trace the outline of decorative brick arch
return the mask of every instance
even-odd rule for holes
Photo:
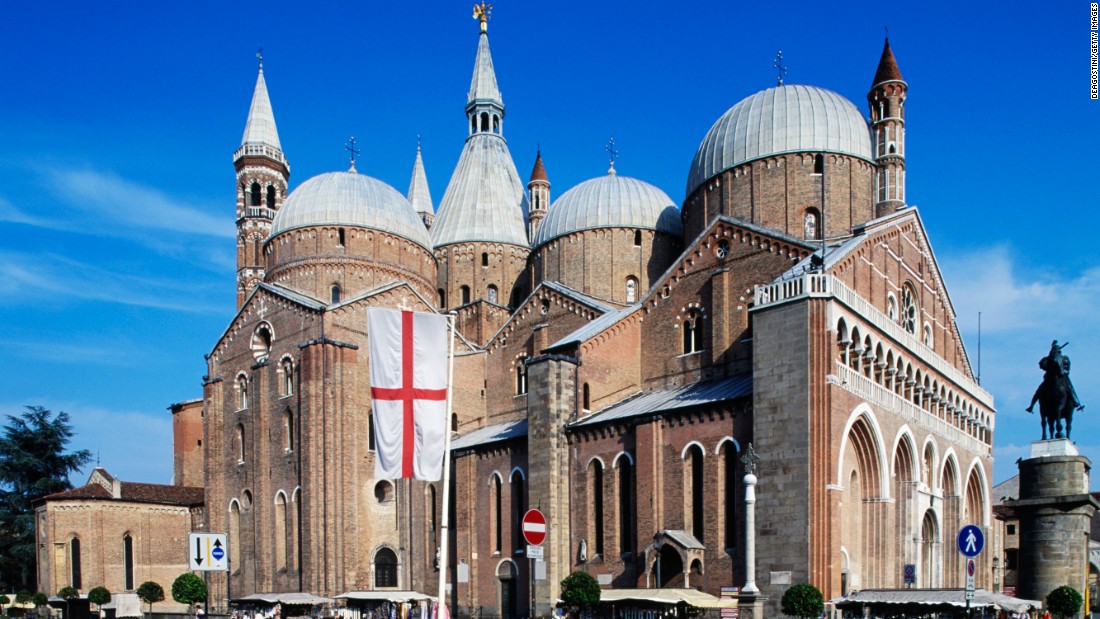
[[[885,465],[888,461],[878,421],[872,409],[865,403],[861,403],[851,413],[845,425],[839,450],[836,480],[836,486],[845,487],[844,470],[844,451],[850,441],[852,429],[859,421],[863,420],[869,430],[871,442],[877,461],[876,481],[878,498],[890,498],[886,487],[882,482],[890,477]]]

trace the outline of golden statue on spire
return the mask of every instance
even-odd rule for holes
[[[491,15],[492,5],[483,1],[483,2],[474,5],[473,12],[473,19],[480,19],[480,30],[483,34],[487,32],[487,23]]]

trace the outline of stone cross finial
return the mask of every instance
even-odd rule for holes
[[[777,85],[782,87],[783,83],[783,78],[786,73],[787,75],[788,69],[782,63],[783,58],[781,49],[779,50],[775,59],[773,62],[773,66],[775,67],[778,72],[778,80]]]
[[[257,59],[258,58],[259,63],[259,67],[262,71],[263,57],[263,49],[261,46],[256,54]]]
[[[749,443],[744,454],[740,459],[745,468],[746,474],[752,474],[754,475],[757,469],[757,464],[760,459],[753,449],[752,443]]]
[[[475,4],[473,10],[473,18],[480,20],[480,31],[483,33],[487,32],[487,23],[491,16],[492,5],[482,1],[480,4]]]

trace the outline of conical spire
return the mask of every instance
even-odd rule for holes
[[[888,37],[886,37],[883,50],[879,65],[874,78],[873,86],[888,81],[904,81],[896,60],[891,48]]]
[[[535,182],[549,182],[547,174],[541,156],[541,151],[538,151],[532,172],[529,180],[529,184]]]
[[[407,195],[407,199],[417,213],[433,215],[434,211],[422,158],[420,142],[418,137],[417,150],[412,177],[410,183]]]
[[[242,145],[265,145],[281,151],[281,146],[278,135],[273,112],[264,77],[262,59],[261,55],[259,66],[258,76],[242,140]]]
[[[482,31],[479,36],[479,41],[472,80],[468,96],[468,105],[479,103],[494,103],[503,108],[502,99],[496,77],[490,52],[487,32]]]

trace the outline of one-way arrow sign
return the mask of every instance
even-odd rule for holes
[[[191,571],[227,571],[229,567],[228,556],[226,551],[227,545],[227,536],[223,533],[190,533],[189,538],[189,545],[188,554]]]

